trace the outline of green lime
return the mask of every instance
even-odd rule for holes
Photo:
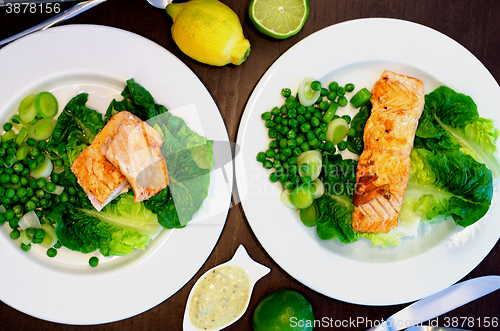
[[[298,33],[302,28],[308,16],[309,10],[308,0],[251,0],[248,11],[250,19],[259,31],[271,37],[278,39],[285,39]]]
[[[262,299],[254,310],[253,319],[253,325],[254,331],[305,331],[313,329],[314,321],[314,316],[311,304],[305,299],[303,295],[296,291],[287,289],[275,291],[269,294]]]

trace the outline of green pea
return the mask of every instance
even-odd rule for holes
[[[25,168],[21,171],[21,176],[25,176],[29,175],[30,171],[31,170],[27,167],[23,167]]]
[[[351,121],[351,117],[348,115],[343,115],[342,118],[349,124]]]
[[[293,150],[293,154],[296,156],[300,156],[300,155],[302,152],[301,148],[299,147],[295,147]]]
[[[266,154],[263,152],[259,152],[256,157],[256,159],[257,161],[263,163],[266,158]],[[46,188],[47,191],[52,192],[55,190],[55,184],[51,183],[47,183]],[[49,188],[49,186],[52,189],[51,191]]]
[[[5,184],[9,182],[10,182],[10,175],[9,175],[5,173],[1,175],[0,176],[0,183]]]
[[[279,147],[279,143],[275,140],[271,140],[269,144],[269,148],[272,149],[277,149]]]
[[[28,252],[31,248],[31,244],[27,244],[21,243],[21,249],[26,252]]]
[[[332,91],[328,93],[327,98],[327,99],[331,101],[335,101],[337,97],[337,95],[335,91]]]
[[[43,242],[43,238],[35,238],[37,237],[33,238],[32,243],[37,244],[41,244]]]
[[[57,251],[56,249],[51,247],[51,249],[50,247],[47,251],[47,256],[53,258],[51,257],[55,257],[57,255]]]
[[[11,229],[16,229],[19,225],[19,218],[15,217],[13,217],[13,218],[9,220],[9,227],[11,227]]]
[[[13,127],[11,123],[8,122],[3,125],[3,129],[6,131],[10,131],[12,128]]]
[[[355,137],[357,132],[356,133],[356,129],[352,127],[348,130],[348,134],[346,134],[350,137]]]
[[[324,100],[325,101],[321,101],[320,105],[319,105],[321,109],[321,110],[325,111],[330,107],[330,103],[328,101]]]
[[[304,116],[305,115],[299,115],[297,118],[297,120],[299,124],[300,125],[306,122],[306,120]]]
[[[296,164],[297,162],[297,157],[293,156],[292,156],[288,159],[288,163],[291,164]]]
[[[344,141],[342,141],[338,143],[337,146],[340,151],[344,151],[347,147],[347,143]]]
[[[290,190],[294,188],[295,185],[289,180],[284,183],[283,184],[284,188],[288,190],[289,188]]]
[[[26,196],[27,194],[27,189],[24,187],[22,187],[17,190],[16,195],[20,198],[22,198]]]
[[[288,88],[283,88],[281,91],[282,96],[284,96],[286,98],[290,96],[291,94],[291,90]]]
[[[338,103],[340,107],[345,107],[347,105],[348,101],[346,97],[345,96],[341,96],[340,98],[339,96]]]
[[[318,117],[314,117],[312,118],[311,118],[310,122],[312,127],[318,127],[320,124],[320,119],[316,118]]]
[[[27,203],[26,201],[25,208],[28,212],[29,211],[35,210],[37,206],[36,207],[36,202],[32,201],[34,200],[29,200]]]
[[[307,110],[306,109],[303,105],[299,105],[297,108],[297,112],[299,115],[303,115],[305,114]]]
[[[269,160],[265,160],[263,163],[263,167],[266,169],[271,169],[272,167],[272,162]],[[59,198],[59,196],[56,196],[56,198]]]
[[[45,155],[43,154],[41,154],[37,156],[36,159],[36,160],[38,164],[42,164],[45,160]]]
[[[305,136],[303,134],[299,134],[298,136],[297,134],[296,141],[297,145],[298,145],[302,144],[305,140]]]
[[[37,144],[36,140],[32,138],[28,138],[26,141],[26,144],[29,146],[35,146]]]
[[[19,183],[20,178],[19,175],[15,174],[12,174],[10,180],[12,184],[16,184]]]
[[[303,152],[309,151],[310,150],[310,146],[308,142],[305,142],[301,144],[300,147]]]
[[[337,95],[340,97],[345,95],[345,88],[341,86],[340,85],[337,89]]]
[[[278,176],[277,172],[272,172],[269,177],[271,182],[275,183],[279,180],[279,176]]]
[[[99,259],[96,257],[91,257],[89,260],[89,265],[92,267],[97,267],[98,263],[99,263]]]
[[[28,168],[32,170],[33,170],[37,167],[38,163],[37,163],[36,159],[30,159],[28,162]]]
[[[306,137],[308,141],[312,140],[316,137],[313,131],[309,131],[308,133],[307,131]]]
[[[280,108],[276,107],[275,107],[271,110],[271,114],[274,116],[276,116],[280,114]]]
[[[320,95],[320,97],[328,96],[326,95],[329,93],[328,89],[324,88],[321,88]]]
[[[354,84],[350,83],[349,83],[345,85],[345,91],[348,92],[353,92],[355,88]]]
[[[270,129],[269,129],[268,133],[268,137],[272,139],[276,138],[277,137],[277,133],[276,129],[272,128]]]
[[[16,194],[15,190],[12,188],[8,188],[5,193],[5,197],[10,198],[8,199],[12,199]]]
[[[67,202],[69,197],[67,193],[66,192],[62,192],[60,195],[60,201],[63,203]]]
[[[10,233],[10,237],[15,240],[19,238],[20,236],[20,231],[16,229],[15,229]]]
[[[288,115],[289,119],[293,119],[297,117],[297,110],[294,108],[288,108],[287,106],[288,110]]]
[[[334,81],[330,83],[329,86],[330,91],[336,91],[339,85],[338,84],[336,81]]]
[[[305,133],[309,132],[311,128],[311,124],[307,122],[305,123],[304,123],[300,126],[300,130]]]
[[[286,105],[284,105],[280,107],[280,113],[283,115],[287,115],[288,113],[288,108],[287,110]]]
[[[288,147],[287,147],[283,149],[283,155],[287,158],[291,156],[292,154],[292,149]]]
[[[289,125],[291,128],[295,128],[298,127],[298,121],[294,119],[290,119],[289,121]]]
[[[44,140],[40,141],[39,141],[37,145],[37,147],[40,151],[44,151],[46,149],[46,145],[47,145],[46,141],[42,141]]]

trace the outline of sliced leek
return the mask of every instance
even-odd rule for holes
[[[312,105],[317,101],[320,96],[320,91],[316,91],[311,88],[311,83],[315,81],[316,81],[316,79],[309,77],[305,77],[301,82],[299,86],[298,93],[300,103],[304,106],[307,107]]]

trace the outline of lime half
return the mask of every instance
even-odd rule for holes
[[[309,10],[308,0],[251,0],[249,7],[249,17],[258,30],[268,36],[278,39],[285,39],[298,33],[302,28],[308,16]]]

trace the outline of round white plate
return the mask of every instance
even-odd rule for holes
[[[250,98],[243,115],[237,141],[242,151],[235,160],[237,187],[245,214],[254,233],[267,252],[283,269],[300,282],[318,292],[333,298],[352,303],[370,305],[388,305],[408,302],[427,296],[445,288],[459,280],[479,264],[496,243],[500,235],[499,206],[493,201],[489,213],[481,220],[466,229],[455,226],[452,221],[444,221],[428,228],[422,228],[417,238],[405,238],[399,247],[373,247],[365,238],[354,244],[345,245],[335,241],[321,241],[313,228],[303,226],[297,213],[285,207],[280,201],[281,184],[272,184],[268,177],[270,172],[255,160],[257,152],[266,150],[270,141],[260,114],[285,103],[280,90],[286,86],[295,93],[301,79],[307,76],[314,77],[326,84],[334,80],[341,84],[354,83],[357,91],[366,86],[370,91],[385,69],[418,78],[424,82],[426,94],[443,84],[474,98],[482,117],[494,118],[498,128],[500,118],[497,103],[500,88],[486,68],[466,49],[445,35],[421,25],[395,19],[362,19],[330,26],[302,40],[280,57],[263,76]]]
[[[192,71],[173,55],[160,46],[138,35],[114,28],[90,25],[76,25],[52,28],[26,37],[0,49],[0,116],[3,124],[15,110],[24,96],[44,90],[50,91],[58,98],[60,111],[70,99],[82,91],[90,94],[87,106],[104,113],[112,98],[119,98],[127,79],[133,78],[153,95],[157,103],[165,105],[172,113],[183,118],[194,131],[214,141],[214,157],[215,167],[212,171],[208,197],[201,209],[186,227],[179,230],[163,231],[146,249],[123,257],[101,258],[98,268],[89,267],[87,259],[94,254],[83,254],[63,249],[58,250],[58,255],[52,259],[45,255],[46,250],[35,244],[27,254],[20,249],[20,242],[9,238],[10,228],[6,223],[0,229],[0,300],[25,313],[46,320],[69,324],[93,324],[110,322],[130,317],[153,307],[170,297],[186,284],[204,263],[213,249],[223,228],[229,207],[232,185],[231,151],[226,129],[217,107],[209,93]]]

